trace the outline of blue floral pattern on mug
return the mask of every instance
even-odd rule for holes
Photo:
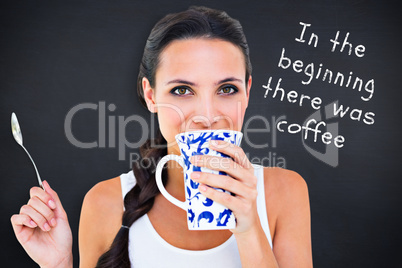
[[[196,131],[181,133],[176,136],[176,140],[179,146],[185,165],[184,174],[186,193],[186,197],[188,220],[188,227],[192,230],[232,229],[236,227],[236,221],[232,211],[220,204],[202,195],[198,189],[199,184],[190,179],[190,176],[193,171],[198,171],[216,174],[228,175],[224,172],[192,165],[189,160],[192,155],[203,155],[205,154],[224,157],[229,157],[219,152],[209,149],[208,142],[212,140],[223,140],[239,146],[242,138],[242,133],[230,130],[207,130],[205,131]],[[225,191],[222,188],[217,190]],[[231,194],[229,191],[224,192]]]

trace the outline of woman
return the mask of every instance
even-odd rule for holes
[[[184,12],[168,15],[156,24],[147,40],[138,78],[138,93],[143,104],[153,113],[157,113],[160,131],[156,149],[149,140],[141,147],[142,163],[149,161],[152,165],[133,164],[133,172],[99,183],[87,193],[83,203],[79,233],[80,267],[181,267],[191,262],[193,267],[283,267],[312,267],[308,190],[305,182],[297,173],[277,168],[266,168],[251,165],[242,149],[237,146],[219,146],[215,149],[232,157],[230,164],[219,168],[230,176],[215,175],[195,172],[192,179],[200,183],[200,189],[205,196],[230,208],[236,217],[237,225],[234,230],[204,231],[189,231],[186,224],[186,213],[166,200],[159,192],[155,182],[155,165],[161,157],[169,153],[180,154],[174,136],[181,132],[199,129],[233,129],[240,132],[248,102],[252,80],[248,46],[240,24],[223,12],[201,7],[194,7]],[[45,192],[36,186],[31,189],[31,200],[21,208],[20,214],[12,216],[11,220],[17,238],[32,259],[43,267],[72,267],[71,234],[66,214],[56,193],[44,181]],[[182,169],[169,163],[163,174],[166,188],[170,194],[179,199],[184,200]],[[208,165],[212,159],[205,157],[190,160],[196,165],[214,168]],[[217,191],[211,187],[223,188],[235,194],[229,195]]]

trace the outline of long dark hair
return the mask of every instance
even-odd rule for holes
[[[240,23],[236,20],[228,16],[225,12],[204,7],[191,7],[183,12],[167,15],[154,26],[146,43],[137,81],[137,90],[141,103],[146,107],[142,85],[142,81],[145,76],[149,80],[151,87],[155,87],[155,75],[159,60],[159,55],[168,44],[174,40],[196,38],[221,39],[232,43],[240,48],[244,56],[246,71],[246,83],[251,73],[252,68],[250,62],[248,45]],[[124,199],[125,210],[122,219],[122,226],[130,227],[135,221],[147,213],[152,208],[155,198],[159,193],[155,180],[155,173],[156,165],[163,155],[167,155],[167,148],[166,141],[158,129],[158,137],[155,141],[147,140],[140,148],[141,160],[133,164],[133,170],[136,180],[136,185],[127,194]],[[128,240],[129,228],[122,227],[117,234],[109,250],[102,255],[99,259],[96,267],[100,268],[121,267],[130,267],[128,247]],[[167,177],[165,169],[162,174],[166,184]]]

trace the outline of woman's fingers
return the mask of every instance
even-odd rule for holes
[[[25,215],[29,217],[35,224],[44,231],[48,231],[51,229],[50,222],[53,218],[48,220],[45,216],[36,210],[38,208],[36,204],[32,205],[32,202],[30,205],[30,203],[32,199],[31,198],[29,203],[28,201],[28,205],[21,206],[20,215]]]
[[[36,229],[37,225],[28,215],[16,214],[11,217],[11,221],[14,232],[18,241],[23,245],[28,240],[29,240],[33,233],[35,227]]]
[[[200,184],[199,187],[200,192],[206,197],[216,202],[217,202],[233,211],[233,212],[237,218],[241,215],[249,213],[252,211],[254,202],[249,202],[246,200],[251,200],[255,201],[257,196],[257,191],[250,191],[247,197],[233,196],[225,192],[215,189],[204,184]]]
[[[67,215],[63,208],[62,204],[57,193],[52,189],[47,181],[43,181],[43,185],[45,189],[45,192],[50,195],[52,201],[53,199],[55,206],[55,208],[52,208],[57,218],[62,218],[65,220],[67,220]],[[51,203],[50,199],[48,203],[50,206],[49,202]]]
[[[18,215],[12,215],[11,221],[16,232],[22,231],[23,226],[31,228],[39,227],[42,231],[50,231],[52,227],[55,227],[57,223],[56,215],[58,204],[62,212],[63,212],[60,201],[57,195],[50,187],[48,183],[45,180],[43,183],[45,190],[39,187],[32,187],[30,190],[30,198],[27,204],[22,206]]]
[[[209,147],[214,150],[218,151],[229,156],[237,163],[246,169],[250,169],[253,168],[250,161],[248,159],[242,148],[229,142],[228,142],[221,140],[211,140],[210,144],[209,142]]]
[[[20,214],[16,214],[11,217],[11,221],[14,228],[14,226],[18,226],[21,228],[22,226],[26,226],[32,228],[36,228],[37,226],[37,224],[27,215]]]
[[[35,197],[41,200],[43,203],[48,205],[50,207],[48,208],[55,209],[56,207],[56,206],[55,202],[50,194],[39,187],[32,187],[30,190],[30,197],[33,198]]]
[[[33,187],[30,192],[31,197],[27,204],[21,207],[20,213],[11,217],[11,222],[17,239],[31,258],[42,267],[59,267],[62,262],[71,261],[71,256],[72,236],[66,214],[62,207],[59,199],[57,195],[50,187],[48,183],[44,180],[43,185],[45,190],[38,187]]]
[[[251,179],[255,176],[250,176],[250,174],[254,174],[254,168],[244,152],[243,149],[236,145],[232,144],[228,142],[217,140],[212,140],[209,145],[210,149],[220,152],[230,157],[213,156],[209,155],[195,155],[190,158],[190,162],[196,166],[209,168],[210,169],[219,171],[223,171],[232,177],[245,183],[253,187],[257,186],[256,185],[256,180]]]
[[[256,189],[245,185],[240,180],[236,180],[229,176],[209,173],[205,172],[192,172],[191,177],[194,181],[207,185],[211,187],[219,188],[224,189],[238,196],[245,197],[245,198],[250,197],[252,198],[256,193]]]
[[[240,199],[233,196],[228,193],[215,189],[204,184],[200,184],[199,187],[200,192],[207,198],[208,198],[228,208],[234,212],[236,215],[236,211],[242,204],[242,203]]]
[[[191,176],[194,181],[200,183],[198,188],[203,195],[208,198],[219,203],[232,210],[236,218],[237,222],[236,232],[243,232],[248,230],[258,222],[258,218],[256,202],[258,193],[257,188],[257,178],[254,173],[254,168],[244,152],[239,146],[223,141],[211,141],[209,147],[214,150],[219,152],[229,157],[206,155],[195,155],[190,158],[190,162],[195,166],[202,167],[218,171],[224,171],[229,176],[214,174],[207,172],[193,172]],[[218,189],[220,188],[226,190],[234,194],[233,196]]]
[[[254,175],[254,169],[247,169],[235,162],[229,158],[217,156],[203,155],[195,155],[190,158],[190,162],[199,167],[203,167],[214,170],[221,171],[225,172],[233,178],[242,182],[252,187],[256,188],[256,179]]]
[[[204,172],[192,172],[191,178],[195,181],[200,183],[199,188],[200,192],[206,197],[219,203],[236,212],[240,210],[248,210],[252,207],[245,207],[245,206],[253,204],[257,197],[258,193],[257,189],[246,185],[243,183],[228,176],[222,175],[213,174]],[[224,189],[234,194],[234,196],[222,191],[215,189],[214,188]],[[246,200],[250,200],[252,202],[247,202]]]
[[[49,226],[54,227],[56,224],[55,215],[52,209],[46,204],[41,200],[38,197],[34,196],[29,200],[28,205],[31,207],[46,219],[46,221],[51,225]]]

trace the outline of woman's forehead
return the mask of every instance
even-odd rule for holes
[[[197,79],[207,75],[212,78],[221,79],[224,77],[236,77],[241,78],[244,82],[246,69],[244,56],[240,48],[229,42],[220,39],[192,38],[194,39],[177,40],[173,41],[162,51],[156,73],[156,79],[167,80],[189,78]]]

